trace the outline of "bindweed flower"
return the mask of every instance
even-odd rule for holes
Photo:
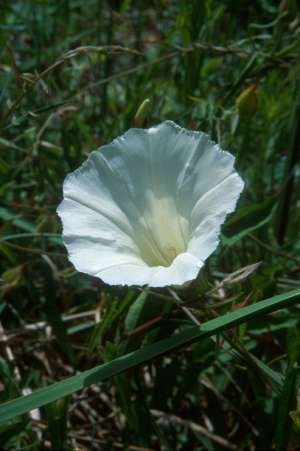
[[[220,228],[227,214],[233,211],[244,184],[234,168],[234,157],[209,139],[206,134],[181,128],[170,120],[148,129],[131,129],[111,143],[91,153],[81,167],[66,177],[63,188],[64,198],[57,210],[63,224],[63,238],[69,254],[69,259],[79,271],[95,276],[112,285],[135,285],[157,287],[183,284],[196,278],[205,261],[218,245]]]

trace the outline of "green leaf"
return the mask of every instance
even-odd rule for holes
[[[140,318],[147,301],[148,294],[147,291],[143,291],[132,304],[129,309],[125,319],[124,325],[125,327],[125,331],[128,332],[136,328],[139,323]]]
[[[136,433],[138,440],[138,444],[146,446],[150,446],[149,439],[149,434],[152,429],[152,425],[150,413],[144,410],[143,402],[136,400],[135,393],[130,382],[134,374],[132,372],[130,376],[125,372],[119,374],[114,377],[114,381],[117,389],[117,394],[121,408],[125,416],[131,430]],[[108,362],[118,357],[119,353],[117,346],[110,342],[107,342],[101,351],[101,355],[105,363]]]
[[[283,379],[280,374],[275,371],[266,364],[260,359],[256,357],[253,355],[251,355],[251,359],[253,360],[260,370],[267,378],[270,382],[275,388],[284,386],[283,385]]]
[[[229,313],[209,321],[200,326],[189,327],[172,336],[120,357],[112,361],[83,372],[44,388],[38,390],[27,396],[15,399],[5,403],[0,406],[0,424],[17,416],[68,395],[91,384],[100,382],[118,374],[123,371],[145,362],[153,358],[191,342],[196,340],[203,339],[230,328],[261,315],[273,312],[279,309],[288,307],[291,304],[296,302],[300,295],[300,287],[299,289],[278,295],[260,302]]]
[[[47,238],[55,244],[60,245],[62,245],[62,240],[61,235],[54,233],[49,233],[33,232],[29,232],[27,233],[23,233],[6,235],[1,238],[4,241],[9,241],[17,239],[32,238]]]
[[[43,267],[45,276],[45,281],[44,292],[45,296],[44,309],[48,324],[52,327],[59,345],[67,357],[70,363],[74,366],[76,366],[77,360],[69,337],[67,333],[67,329],[62,319],[62,317],[57,305],[56,292],[57,294],[57,283],[53,275],[50,267],[44,263]],[[45,263],[47,260],[45,257]]]
[[[10,445],[11,445],[10,441],[17,435],[23,433],[26,428],[28,424],[28,420],[21,420],[21,421],[14,423],[8,425],[8,426],[4,427],[4,426],[0,427],[0,443],[4,448],[1,449],[12,449]]]
[[[297,409],[289,413],[292,420],[293,421],[293,425],[298,434],[300,433],[300,410],[298,405],[297,408]]]
[[[288,362],[284,383],[281,394],[278,400],[276,424],[274,436],[275,446],[276,451],[280,451],[286,448],[289,438],[291,427],[291,416],[290,414],[296,406],[297,382],[297,378],[299,370],[297,364],[300,354],[300,332],[296,327],[287,331],[287,339],[288,355],[287,364]]]
[[[107,303],[107,308],[104,316],[99,323],[97,323],[91,335],[89,340],[88,349],[89,353],[93,352],[98,344],[101,342],[101,339],[107,328],[112,326],[113,322],[117,320],[122,313],[128,306],[131,301],[133,296],[133,292],[129,291],[127,295],[123,298],[121,303],[119,299],[114,299],[109,303]]]
[[[136,300],[132,304],[129,309],[125,318],[124,325],[124,330],[128,337],[127,340],[122,341],[120,348],[124,354],[132,351],[141,347],[145,338],[145,334],[139,333],[131,333],[140,326],[142,327],[156,318],[164,318],[174,305],[172,301],[157,299],[153,293],[149,297],[147,289],[140,293]],[[151,342],[155,341],[156,334],[159,334],[160,328],[155,329],[152,330]],[[171,332],[168,332],[166,327],[164,327],[164,331],[168,336]],[[162,335],[157,340],[164,338]],[[148,335],[146,339],[150,339]]]
[[[35,225],[26,220],[22,219],[17,213],[12,212],[9,210],[1,206],[0,211],[0,218],[5,221],[10,222],[17,227],[23,230],[30,232],[34,232],[35,230]]]
[[[67,426],[68,414],[68,397],[64,397],[59,400],[48,405],[46,411],[48,422],[48,432],[50,440],[52,445],[52,449],[62,451],[66,449],[66,443],[68,424]]]
[[[222,244],[229,247],[251,232],[260,228],[270,221],[273,216],[277,204],[273,197],[261,203],[253,205],[242,209],[238,212],[224,225],[222,233]]]
[[[281,395],[278,400],[277,418],[275,432],[274,436],[275,446],[276,451],[281,451],[285,449],[288,441],[290,429],[290,416],[289,414],[292,410],[294,406],[296,397],[296,380],[298,372],[298,368],[293,367],[288,369],[285,380]]]

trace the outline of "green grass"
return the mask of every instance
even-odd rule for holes
[[[299,127],[300,9],[297,0],[284,2],[186,1],[67,1],[18,0],[2,3],[0,25],[0,188],[1,192],[0,225],[0,343],[0,446],[5,449],[153,449],[157,450],[294,449],[300,444],[297,397],[299,389],[299,310],[298,301],[300,261],[299,226]],[[237,209],[223,227],[220,247],[207,262],[200,278],[179,294],[204,329],[196,327],[166,289],[142,293],[137,289],[113,288],[77,272],[69,264],[60,237],[61,227],[55,212],[62,195],[62,183],[67,173],[77,168],[90,152],[133,126],[148,126],[170,118],[182,126],[205,131],[237,157],[237,169],[247,183]],[[269,315],[265,316],[263,302],[267,302]]]

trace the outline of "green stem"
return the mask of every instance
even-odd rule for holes
[[[285,168],[285,172],[283,177],[283,181],[288,180],[285,187],[282,191],[279,201],[277,212],[276,225],[276,235],[279,244],[283,244],[285,238],[288,225],[290,204],[291,204],[292,196],[294,188],[294,172],[300,153],[300,83],[298,79],[295,83],[295,100],[293,104],[290,119],[289,132],[290,140],[287,159]]]

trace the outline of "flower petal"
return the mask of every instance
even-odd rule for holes
[[[203,263],[197,258],[191,254],[187,253],[183,253],[176,257],[170,266],[166,267],[162,266],[152,267],[141,267],[137,265],[117,263],[109,267],[105,267],[95,275],[102,279],[105,282],[112,285],[135,285],[142,286],[146,285],[150,287],[161,287],[173,285],[181,285],[196,278]]]
[[[116,224],[87,206],[65,197],[58,209],[58,213],[62,220],[63,224],[63,238],[69,254],[69,258],[78,270],[92,275],[96,274],[105,266],[114,264],[116,262],[123,262],[145,265],[143,261],[140,259],[138,250],[134,242],[129,235],[123,232]]]
[[[234,172],[220,183],[201,197],[194,207],[192,213],[191,221],[192,237],[189,243],[188,250],[194,255],[200,258],[204,261],[216,248],[219,242],[218,238],[221,226],[225,219],[227,214],[231,213],[235,209],[236,203],[244,187],[244,183],[237,173]]]

